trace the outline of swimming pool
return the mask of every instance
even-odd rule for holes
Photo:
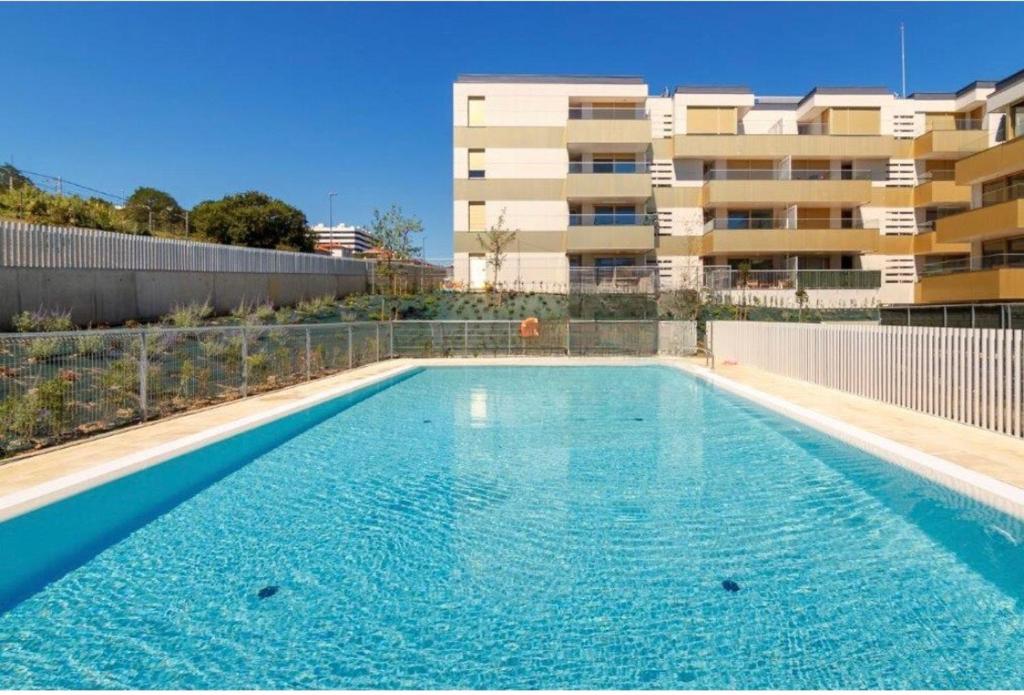
[[[1010,518],[669,367],[455,367],[418,370],[0,525],[0,606],[0,688],[33,688],[1018,688],[1024,685],[1024,527]]]

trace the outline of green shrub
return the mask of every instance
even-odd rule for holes
[[[188,328],[200,326],[214,314],[213,309],[210,305],[208,299],[201,304],[197,303],[191,303],[187,305],[175,305],[172,312],[161,318],[162,322],[180,328]]]
[[[32,312],[24,311],[12,317],[12,324],[16,332],[45,332],[68,331],[74,330],[75,326],[71,319],[70,311],[40,311]]]

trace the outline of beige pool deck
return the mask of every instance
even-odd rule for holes
[[[297,408],[326,393],[338,393],[417,366],[472,364],[672,364],[692,372],[705,372],[703,359],[663,358],[453,358],[432,360],[401,359],[369,365],[337,375],[109,433],[0,464],[0,503],[76,476],[84,478],[113,461],[161,447],[173,448],[177,442],[268,413]],[[835,420],[1016,488],[1024,495],[1024,440],[992,433],[912,411],[779,376],[750,367],[732,365],[715,368],[715,377]]]

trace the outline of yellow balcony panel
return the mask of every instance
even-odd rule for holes
[[[654,246],[654,225],[577,225],[569,227],[566,236],[566,248],[568,253],[581,253],[603,251],[632,251],[637,252],[653,250]]]
[[[571,198],[598,198],[602,199],[641,198],[646,199],[652,196],[651,178],[648,173],[571,173],[567,176],[566,185],[566,197]]]
[[[871,181],[855,180],[717,180],[706,182],[704,197],[707,205],[748,205],[827,204],[839,204],[860,205],[869,203],[872,198]]]
[[[980,151],[986,148],[988,144],[988,135],[986,131],[980,130],[931,130],[914,139],[913,153],[914,159],[929,158],[940,158],[947,159],[963,157]]]
[[[699,158],[744,158],[770,158],[784,156],[818,158],[844,157],[855,158],[910,158],[912,154],[912,140],[899,140],[889,135],[856,135],[846,136],[789,134],[782,135],[674,135],[674,151],[676,157]]]
[[[877,250],[879,239],[878,229],[795,229],[739,230],[719,229],[704,235],[704,255],[721,254],[827,253],[837,252],[871,252]]]
[[[1022,136],[982,151],[956,162],[955,167],[955,175],[956,183],[963,185],[969,185],[1009,175],[1024,170],[1024,136]]]
[[[558,126],[511,126],[465,127],[454,127],[453,136],[454,147],[466,148],[565,148],[565,128]]]
[[[570,144],[644,144],[652,142],[650,120],[643,119],[629,120],[623,119],[595,120],[568,120],[566,128],[566,141]]]
[[[537,201],[551,201],[564,199],[565,181],[561,179],[454,179],[453,191],[455,200],[502,201],[516,200]]]
[[[921,207],[939,204],[953,204],[958,203],[967,204],[971,203],[971,190],[969,186],[962,186],[953,181],[928,181],[915,187],[913,201],[915,207]]]
[[[939,219],[936,224],[937,240],[944,243],[957,242],[983,241],[1018,234],[1024,232],[1024,199],[1017,199],[964,212]]]
[[[1010,300],[1024,300],[1024,268],[999,268],[978,271],[947,274],[921,278],[915,286],[915,303],[946,303],[979,302]]]
[[[956,242],[946,243],[940,242],[937,238],[937,233],[934,231],[915,235],[912,238],[912,247],[911,252],[915,255],[940,255],[969,254],[971,246],[969,242]],[[894,252],[893,255],[901,255]]]
[[[698,256],[703,254],[703,248],[704,240],[703,236],[695,235],[662,235],[656,237],[656,247],[658,255],[663,257],[674,256]]]

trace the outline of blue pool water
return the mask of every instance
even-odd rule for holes
[[[331,404],[0,525],[0,688],[1019,688],[1024,686],[1024,528],[1017,522],[666,367],[532,368],[430,368],[364,395]]]

